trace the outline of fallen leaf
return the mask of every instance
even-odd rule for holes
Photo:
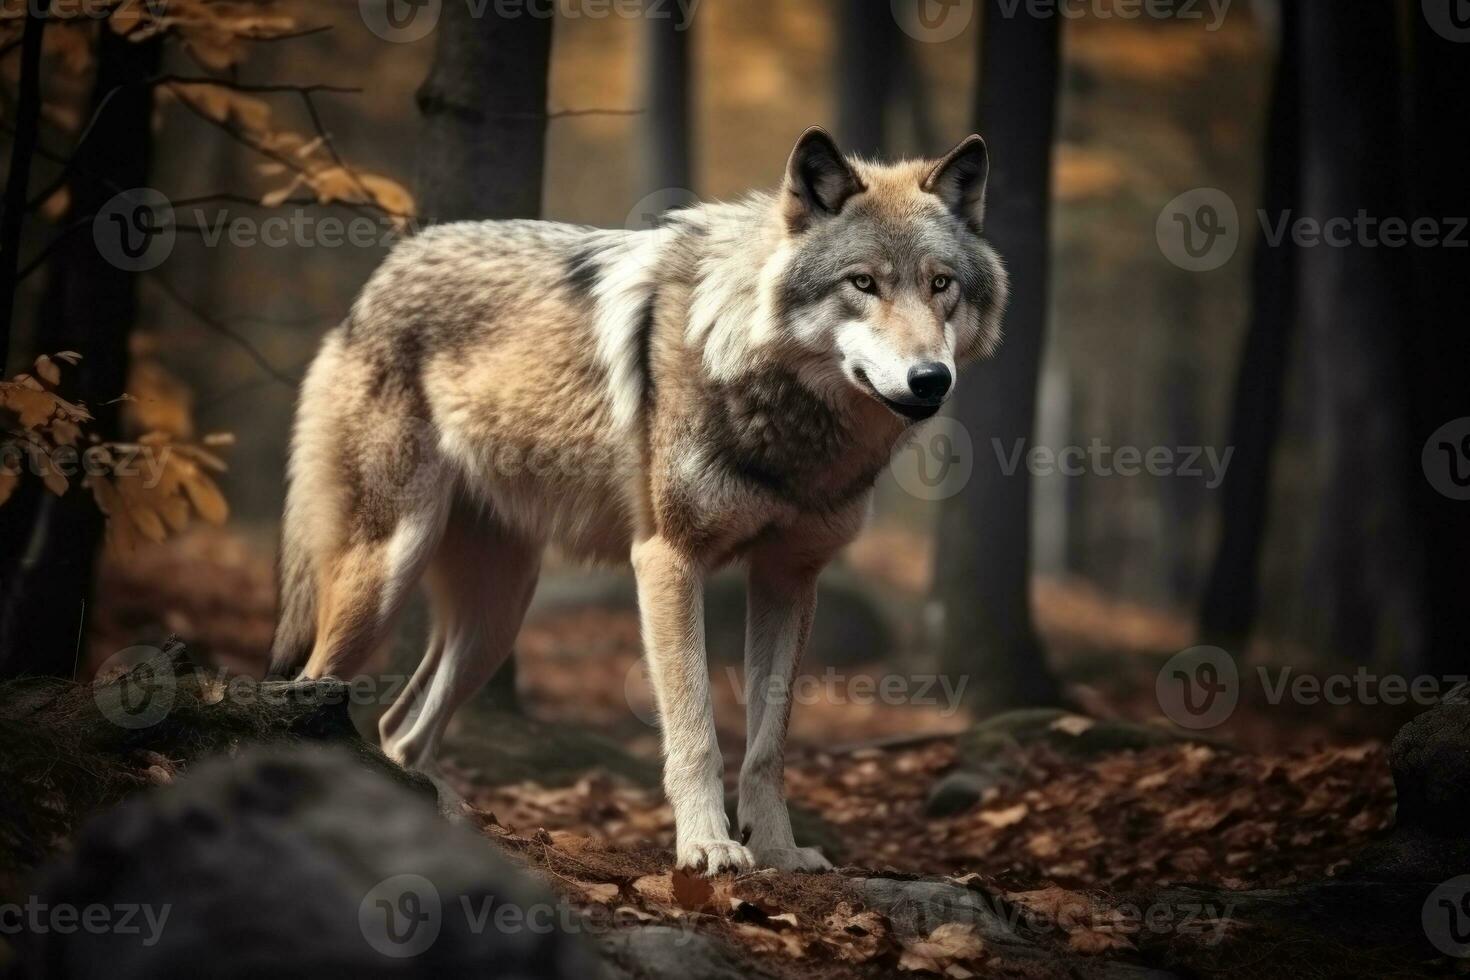
[[[1095,720],[1079,715],[1068,714],[1056,719],[1050,724],[1049,728],[1075,737],[1081,735],[1095,726]]]
[[[1019,803],[1012,807],[995,811],[979,811],[977,815],[982,822],[995,829],[1001,829],[1012,826],[1022,821],[1028,813],[1028,806],[1024,803]]]

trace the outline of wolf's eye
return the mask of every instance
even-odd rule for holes
[[[932,281],[932,288],[935,293],[943,293],[948,289],[951,283],[950,277],[943,275],[936,275]]]
[[[855,288],[862,292],[876,295],[877,291],[875,282],[872,276],[864,274],[861,274],[851,277],[850,281]]]

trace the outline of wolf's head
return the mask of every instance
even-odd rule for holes
[[[1000,318],[1007,296],[1007,277],[998,256],[981,237],[988,164],[987,148],[980,136],[970,136],[941,160],[879,165],[844,157],[828,133],[814,127],[802,136],[791,155],[778,205],[785,235],[774,291],[776,319],[788,339],[799,345],[829,382],[852,387],[909,420],[935,415],[952,391],[958,365],[993,350],[1000,340]]]

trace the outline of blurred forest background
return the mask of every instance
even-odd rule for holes
[[[1010,323],[1008,345],[1039,351],[1033,435],[1026,446],[1196,450],[1197,475],[1120,475],[1089,467],[1082,475],[1001,473],[1029,422],[1004,418],[1004,405],[963,400],[958,407],[974,474],[961,493],[928,493],[922,451],[905,453],[882,481],[873,526],[837,569],[815,662],[973,665],[972,707],[1057,700],[1051,680],[1019,676],[1044,653],[1092,709],[1153,714],[1153,675],[1162,657],[1204,640],[1259,661],[1430,669],[1443,645],[1432,642],[1423,600],[1426,559],[1410,533],[1416,490],[1405,489],[1426,435],[1386,417],[1397,412],[1398,391],[1373,404],[1375,350],[1343,350],[1331,331],[1286,331],[1285,299],[1258,302],[1256,357],[1242,369],[1255,298],[1269,290],[1274,259],[1253,266],[1254,214],[1273,186],[1295,204],[1298,143],[1329,100],[1301,80],[1377,65],[1362,84],[1382,96],[1362,105],[1347,133],[1373,132],[1371,110],[1396,115],[1416,93],[1406,68],[1394,70],[1404,38],[1428,37],[1412,4],[1365,4],[1384,34],[1356,22],[1356,35],[1333,53],[1293,33],[1294,6],[1238,0],[1217,17],[1119,17],[1110,2],[1074,6],[1075,16],[989,20],[979,5],[955,4],[958,32],[926,30],[885,0],[704,0],[679,31],[683,8],[669,3],[671,18],[563,15],[555,19],[542,119],[533,110],[500,135],[513,144],[545,130],[542,212],[547,219],[635,228],[689,196],[727,198],[777,183],[794,137],[812,123],[828,126],[849,151],[888,156],[937,155],[978,127],[989,139],[1001,176],[992,187],[992,207],[1032,207],[1050,190],[1049,240],[1036,256],[1010,256],[1024,287],[1046,288]],[[437,51],[459,5],[447,2],[441,30],[410,43],[385,43],[357,3],[303,1],[238,6],[228,26],[175,30],[170,44],[132,38],[105,70],[169,77],[154,102],[135,103],[136,85],[96,117],[150,124],[150,138],[102,148],[89,159],[133,171],[204,225],[303,214],[307,222],[368,216],[383,233],[366,245],[276,247],[181,233],[166,261],[122,289],[135,297],[125,411],[138,431],[164,429],[181,442],[229,432],[228,471],[217,475],[231,514],[225,527],[107,554],[80,644],[94,666],[119,649],[177,634],[201,658],[259,672],[271,625],[273,560],[295,388],[324,331],[338,322],[391,243],[389,233],[413,209],[447,199],[424,155],[435,146],[422,111]],[[20,228],[20,280],[9,347],[9,374],[29,370],[34,356],[74,347],[87,360],[94,337],[49,331],[46,305],[58,288],[87,293],[84,280],[57,287],[77,200],[45,198]],[[51,26],[43,51],[45,103],[30,186],[63,186],[65,155],[99,97],[86,31],[109,27]],[[1160,212],[1180,195],[1205,187],[1223,191],[1241,215],[1238,253],[1219,269],[1182,269],[1160,247]],[[539,609],[618,608],[625,628],[630,583],[554,565],[543,580]],[[459,175],[463,190],[510,210],[535,211],[535,190],[514,185],[524,150],[511,145],[493,167]],[[297,179],[240,134],[289,130],[293,157],[326,166],[346,160],[372,187]],[[1006,175],[1008,119],[989,132],[980,106],[985,97],[1030,113],[1041,136],[1039,166]],[[83,611],[52,596],[8,601],[70,649]],[[23,83],[18,4],[6,5],[6,139],[15,139],[17,90]],[[533,692],[581,687],[576,678],[537,668],[536,650],[577,643],[539,641],[535,616],[521,651],[523,681]],[[23,485],[1,516],[13,576],[33,524]],[[534,53],[508,40],[517,81],[486,98],[537,102]],[[1236,487],[1236,531],[1221,532],[1231,488],[1203,452],[1227,461],[1263,498]],[[40,667],[11,633],[9,673]],[[984,57],[1017,53],[982,93]],[[636,657],[636,643],[604,667],[618,681]],[[987,486],[1018,486],[1022,501],[987,497]],[[1290,119],[1271,125],[1273,83]],[[1261,450],[1253,458],[1232,443],[1243,433]],[[968,381],[977,392],[999,376],[977,371]],[[1332,379],[1362,373],[1348,397]],[[174,8],[209,18],[207,1]],[[1044,129],[1054,85],[1055,138]],[[228,80],[214,95],[196,80]]]

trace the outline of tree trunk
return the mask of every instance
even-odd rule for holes
[[[1219,539],[1200,610],[1198,627],[1202,642],[1238,651],[1244,646],[1254,625],[1259,589],[1260,555],[1266,530],[1273,457],[1282,427],[1291,343],[1298,310],[1298,251],[1288,238],[1272,248],[1263,233],[1257,236],[1252,271],[1253,288],[1251,317],[1237,371],[1228,442],[1235,452],[1220,489],[1221,509]],[[1300,57],[1299,10],[1293,0],[1282,3],[1277,71],[1268,127],[1261,207],[1272,217],[1297,210],[1300,196]]]
[[[1470,419],[1470,391],[1463,374],[1470,361],[1470,330],[1465,326],[1470,303],[1466,240],[1470,231],[1460,228],[1457,245],[1413,249],[1412,318],[1409,353],[1405,363],[1411,434],[1399,468],[1409,480],[1411,506],[1423,545],[1425,637],[1423,662],[1415,667],[1439,676],[1464,673],[1467,665],[1465,607],[1470,588],[1470,503],[1444,495],[1428,480],[1421,454],[1426,448],[1435,466],[1448,466],[1442,440],[1430,436],[1453,420]],[[1425,17],[1413,19],[1412,131],[1409,154],[1410,216],[1434,220],[1448,238],[1455,218],[1470,216],[1470,182],[1466,181],[1465,162],[1470,159],[1470,137],[1460,100],[1470,88],[1470,55],[1465,46],[1434,31]],[[1470,465],[1463,443],[1454,447],[1454,462],[1462,469]],[[1464,423],[1452,442],[1460,442],[1470,423]]]
[[[691,31],[672,16],[650,16],[646,17],[646,55],[644,69],[644,130],[642,142],[645,155],[643,171],[644,194],[669,190],[692,191],[691,74]]]
[[[475,17],[470,4],[445,3],[437,35],[435,61],[417,96],[423,122],[417,181],[422,216],[429,222],[540,217],[546,148],[547,98],[554,20],[543,16]],[[512,655],[490,683],[485,696],[496,706],[513,709],[518,705],[515,660]]]
[[[35,489],[36,480],[28,479],[31,489],[0,510],[0,537],[25,541],[6,577],[0,614],[0,677],[33,674],[72,676],[85,641],[87,600],[92,593],[94,565],[105,522],[90,494],[74,478],[70,492],[61,499]],[[130,334],[137,313],[136,273],[120,269],[102,254],[92,233],[72,234],[53,255],[38,338],[45,351],[78,350],[85,359],[64,377],[66,394],[85,403],[96,418],[89,430],[106,440],[120,436],[117,400],[126,390]],[[115,91],[85,143],[75,151],[70,188],[75,216],[98,214],[118,192],[147,185],[152,147],[153,88],[143,82],[157,74],[162,50],[158,39],[136,44],[107,29],[98,32],[97,73],[91,104],[94,111]]]
[[[554,19],[540,16],[475,16],[470,4],[445,3],[437,35],[435,61],[416,98],[423,120],[417,177],[421,216],[427,222],[540,217],[546,143],[548,74]]]
[[[24,222],[32,160],[36,149],[41,110],[40,73],[43,50],[43,38],[49,12],[49,1],[28,5],[23,30],[16,126],[9,170],[4,193],[4,211],[0,218],[0,371],[7,367],[19,265],[19,250]]]
[[[1300,284],[1306,345],[1317,379],[1316,430],[1324,480],[1308,588],[1317,620],[1313,625],[1314,641],[1345,663],[1369,664],[1386,651],[1401,654],[1418,649],[1420,616],[1404,468],[1391,465],[1407,453],[1402,376],[1407,271],[1405,250],[1375,244],[1377,233],[1354,230],[1301,251]],[[1300,0],[1302,60],[1302,216],[1322,223],[1352,221],[1362,213],[1377,219],[1404,214],[1397,7],[1374,0]]]
[[[839,0],[837,52],[838,139],[845,152],[870,158],[882,156],[887,149],[886,108],[893,81],[898,28],[889,4],[883,0]]]
[[[979,710],[1052,704],[1061,700],[1057,683],[1047,666],[1032,620],[1030,576],[1031,478],[1024,464],[1007,476],[995,463],[994,445],[1009,453],[1019,440],[1029,449],[1035,425],[1038,379],[1047,320],[1050,189],[1059,68],[1060,18],[1004,17],[991,10],[981,33],[981,85],[978,104],[979,129],[994,150],[985,233],[1007,262],[1013,283],[1004,344],[995,359],[972,367],[958,385],[953,414],[969,432],[975,448],[974,474],[962,492],[946,501],[942,512],[936,581],[944,614],[943,663],[947,672],[973,677],[971,704]]]

